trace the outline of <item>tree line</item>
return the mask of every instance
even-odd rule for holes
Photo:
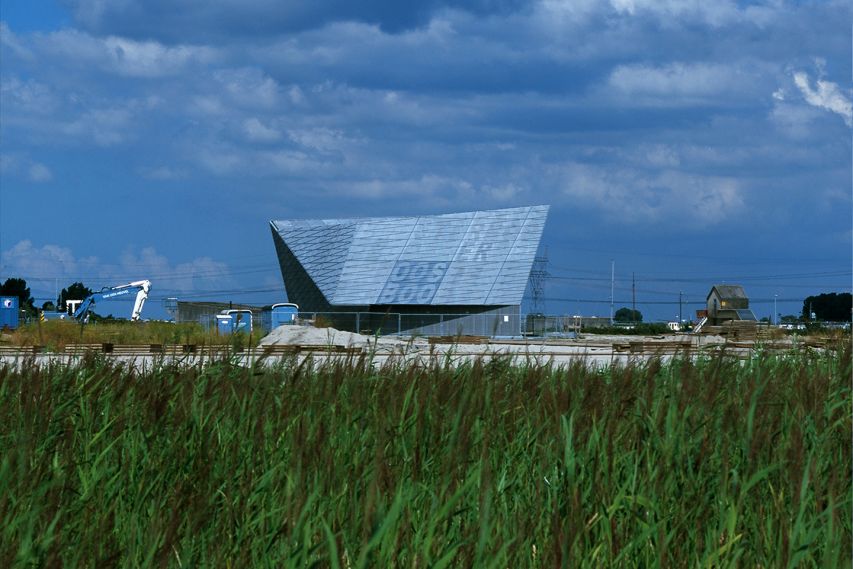
[[[5,280],[0,286],[0,296],[11,296],[19,298],[19,308],[32,317],[37,314],[39,310],[36,306],[29,287],[25,279],[12,277]],[[83,300],[94,292],[81,282],[74,282],[60,292],[56,302],[48,301],[42,304],[40,309],[47,312],[58,311],[63,312],[67,310],[67,300]]]
[[[853,295],[849,293],[838,293],[832,292],[806,297],[803,302],[801,317],[804,321],[814,320],[832,322],[849,322],[853,313]],[[31,291],[25,279],[12,277],[5,280],[0,286],[0,296],[14,296],[19,298],[19,307],[31,316],[38,313]],[[67,311],[67,300],[83,300],[94,292],[81,282],[75,282],[60,291],[56,302],[48,301],[42,304],[40,309],[44,311]],[[638,323],[643,321],[643,317],[640,311],[622,307],[614,313],[614,320],[618,322],[633,322]],[[785,316],[783,321],[793,318]]]

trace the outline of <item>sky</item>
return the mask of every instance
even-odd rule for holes
[[[96,289],[146,278],[153,283],[146,316],[162,318],[165,297],[267,304],[286,300],[268,223],[272,219],[434,214],[544,204],[552,206],[541,245],[548,275],[538,310],[553,314],[610,315],[612,274],[614,308],[635,304],[648,321],[692,315],[715,283],[743,283],[757,317],[799,313],[806,295],[851,291],[853,205],[851,201],[851,6],[848,1],[558,0],[386,1],[166,0],[2,0],[0,13],[0,278],[25,277],[39,305],[76,280]],[[109,313],[131,312],[127,302]]]

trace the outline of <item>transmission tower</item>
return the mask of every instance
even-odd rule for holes
[[[545,313],[545,298],[544,291],[546,279],[550,276],[547,269],[548,265],[548,254],[547,247],[542,250],[542,253],[536,256],[533,263],[530,274],[531,297],[532,303],[532,312],[537,313]]]

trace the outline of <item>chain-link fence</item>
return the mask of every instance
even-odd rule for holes
[[[431,336],[457,336],[461,335],[480,336],[520,336],[522,331],[521,318],[518,314],[498,314],[490,313],[468,314],[426,314],[358,312],[300,312],[298,316],[300,321],[320,327],[330,326],[340,330],[350,331],[368,335],[408,335]]]

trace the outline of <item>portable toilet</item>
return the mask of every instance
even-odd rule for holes
[[[3,296],[4,297],[0,297],[0,330],[5,328],[16,329],[19,324],[19,298]]]
[[[239,309],[225,310],[216,315],[217,332],[221,334],[229,334],[241,332],[244,333],[251,333],[253,328],[252,325],[252,314],[251,310]]]
[[[299,308],[296,304],[288,303],[278,303],[271,306],[271,319],[270,324],[272,330],[283,325],[291,325],[295,323],[298,313]]]
[[[228,314],[217,314],[215,316],[217,333],[221,335],[228,335],[232,333],[233,325],[233,317]]]

